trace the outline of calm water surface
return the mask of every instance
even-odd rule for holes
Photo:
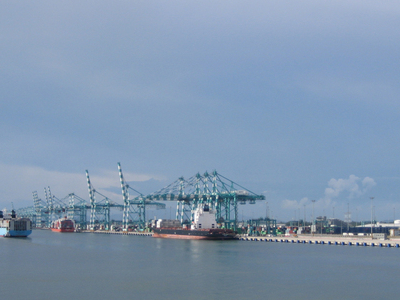
[[[0,299],[65,299],[268,299],[361,299],[384,298],[398,299],[400,292],[399,281],[400,249],[395,248],[361,247],[233,241],[198,241],[159,239],[147,237],[82,233],[78,234],[57,233],[36,229],[28,239],[0,238],[1,266]]]

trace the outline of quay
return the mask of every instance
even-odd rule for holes
[[[245,241],[277,242],[286,243],[323,245],[362,246],[396,248],[400,248],[400,238],[396,238],[388,240],[373,239],[366,237],[359,237],[355,236],[351,237],[337,236],[326,236],[322,235],[318,236],[305,235],[291,236],[283,236],[279,237],[273,236],[249,236],[241,235],[238,240]]]
[[[125,231],[116,231],[98,230],[94,230],[96,231],[90,230],[83,230],[79,232],[82,233],[87,233],[106,234],[110,234],[125,235],[144,236],[151,236],[154,234],[151,232],[143,232]]]
[[[335,235],[337,236],[316,235],[280,236],[253,236],[239,235],[237,239],[241,241],[264,242],[281,243],[302,244],[325,245],[355,246],[383,247],[390,248],[400,248],[400,237],[396,238],[391,238],[388,240],[372,239],[369,237],[360,237],[354,236],[350,237]],[[123,235],[142,236],[152,237],[153,233],[151,232],[142,232],[120,231],[114,231],[98,230],[94,231],[84,230],[80,232],[83,233],[110,234]]]

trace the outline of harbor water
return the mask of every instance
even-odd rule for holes
[[[211,241],[160,239],[144,236],[118,235],[83,233],[57,233],[46,230],[34,230],[29,238],[0,238],[0,250],[2,255],[0,289],[1,299],[220,299],[370,299],[374,297],[392,299],[396,299],[400,291],[398,284],[398,268],[400,264],[400,248],[360,247],[305,244],[275,243],[255,241]]]

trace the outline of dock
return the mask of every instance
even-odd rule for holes
[[[273,237],[275,236],[253,236],[239,235],[237,239],[241,241],[262,242],[280,243],[301,244],[326,245],[351,246],[377,247],[396,248],[400,248],[400,237],[384,240],[372,239],[369,237],[360,237],[328,236],[324,235],[320,236],[312,236],[306,235]],[[98,230],[94,231],[84,230],[80,233],[112,234],[117,235],[126,235],[148,237],[153,237],[153,232],[141,232],[119,231],[114,231]]]
[[[393,248],[400,248],[400,240],[399,238],[387,240],[383,240],[373,239],[366,237],[354,237],[332,236],[309,236],[307,235],[274,237],[262,236],[243,236],[243,235],[239,237],[239,240],[244,241],[250,241],[267,242],[280,243],[303,244],[326,245],[356,246],[382,247]]]
[[[108,234],[125,235],[144,236],[150,236],[150,237],[154,234],[151,232],[143,232],[125,231],[116,231],[98,230],[93,231],[91,230],[83,230],[79,232],[82,233],[89,233],[104,234]]]

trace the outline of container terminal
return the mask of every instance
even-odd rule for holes
[[[217,228],[234,230],[237,234],[238,239],[248,241],[274,241],[282,239],[298,243],[342,243],[354,239],[353,243],[366,244],[361,239],[385,239],[389,238],[394,239],[399,236],[400,219],[391,224],[382,223],[372,220],[369,224],[365,223],[356,224],[335,219],[328,219],[324,217],[318,217],[308,223],[302,220],[289,222],[285,224],[277,224],[276,220],[268,217],[262,218],[243,221],[239,221],[238,212],[240,205],[252,204],[265,200],[265,196],[257,194],[216,172],[202,174],[198,173],[188,179],[181,177],[162,189],[147,195],[143,194],[129,186],[123,175],[121,164],[117,163],[118,171],[121,188],[122,203],[111,199],[99,192],[92,184],[87,169],[86,173],[89,201],[72,193],[63,198],[58,198],[52,194],[50,187],[44,188],[45,201],[39,198],[37,191],[33,191],[33,206],[17,209],[18,216],[32,219],[33,229],[47,229],[58,219],[66,218],[73,221],[75,225],[75,232],[87,232],[131,234],[151,236],[155,220],[149,220],[146,216],[146,212],[149,208],[156,209],[166,209],[165,201],[176,201],[176,210],[175,221],[179,221],[182,226],[189,226],[194,222],[195,212],[199,207],[206,205],[215,212]],[[117,213],[122,214],[120,221],[115,221]]]
[[[158,191],[145,195],[129,186],[123,175],[121,164],[117,163],[122,197],[121,202],[111,199],[99,192],[91,181],[88,170],[86,170],[86,176],[89,200],[88,201],[72,192],[63,198],[59,198],[52,194],[50,187],[44,188],[45,201],[39,198],[37,190],[33,192],[33,206],[19,209],[17,214],[30,218],[33,222],[34,228],[49,228],[54,221],[65,217],[74,221],[77,231],[87,230],[91,231],[102,230],[120,230],[124,232],[135,231],[143,232],[149,229],[150,222],[146,215],[149,208],[165,209],[165,202],[176,202],[176,212],[175,219],[183,225],[191,225],[194,221],[196,209],[206,204],[215,213],[216,221],[218,228],[238,231],[238,205],[254,204],[258,201],[265,200],[265,196],[256,194],[215,171],[211,173],[206,172],[202,174],[198,173],[187,179],[181,177]],[[119,222],[113,221],[111,215],[115,219],[123,219]],[[122,212],[122,217],[114,217]]]

